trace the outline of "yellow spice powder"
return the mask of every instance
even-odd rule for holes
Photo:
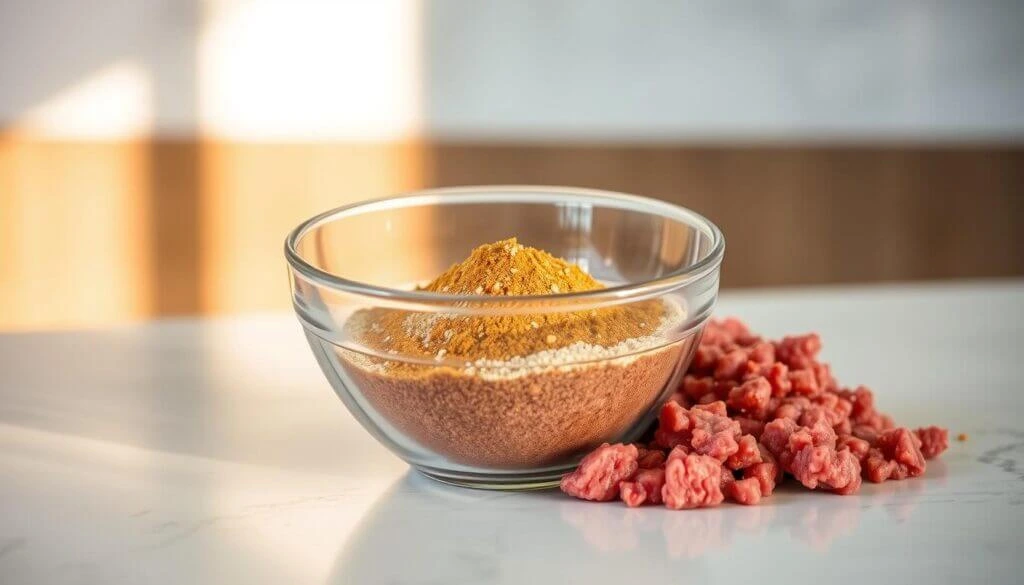
[[[586,311],[485,317],[450,314],[431,314],[385,309],[369,309],[354,314],[352,323],[360,330],[361,341],[372,348],[407,356],[432,357],[438,360],[452,358],[473,361],[480,359],[503,360],[568,346],[580,341],[596,345],[611,346],[625,340],[650,334],[658,327],[665,313],[662,301],[646,301],[623,306]],[[463,261],[453,266],[421,289],[446,295],[528,296],[571,293],[601,289],[603,285],[576,265],[537,249],[521,245],[514,237],[478,247]]]

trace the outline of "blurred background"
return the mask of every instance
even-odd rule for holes
[[[1024,272],[1024,3],[1018,0],[787,0],[606,1],[600,0],[4,0],[0,5],[0,330],[90,326],[168,315],[215,314],[286,309],[289,300],[282,251],[283,236],[300,220],[330,207],[418,188],[485,183],[565,184],[628,191],[689,205],[720,223],[729,241],[723,285],[742,287],[1020,276]]]

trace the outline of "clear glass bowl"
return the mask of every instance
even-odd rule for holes
[[[361,424],[384,445],[427,476],[453,484],[498,489],[523,489],[551,486],[587,452],[601,443],[637,441],[679,382],[717,298],[724,239],[718,227],[692,211],[660,201],[618,193],[558,187],[498,186],[439,189],[341,207],[300,224],[285,240],[294,307],[319,364],[336,393]],[[577,264],[608,287],[600,290],[539,296],[448,295],[415,290],[465,258],[475,246],[511,238]],[[465,356],[396,351],[381,342],[382,322],[398,335],[431,335],[437,322],[467,328],[523,317],[534,329],[512,333],[555,340],[565,319],[584,324],[547,350],[495,360],[468,360]],[[587,320],[608,317],[623,326],[610,332],[643,331],[633,336],[609,339],[609,330]]]

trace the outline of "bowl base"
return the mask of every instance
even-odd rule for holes
[[[549,489],[558,486],[563,475],[571,471],[574,467],[539,472],[525,472],[521,474],[477,474],[453,473],[437,469],[415,466],[414,468],[423,475],[431,479],[446,484],[466,488],[505,491],[523,491]]]

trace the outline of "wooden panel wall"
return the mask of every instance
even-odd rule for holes
[[[281,247],[286,230],[316,212],[345,203],[424,187],[492,183],[564,184],[626,191],[663,198],[693,207],[720,223],[728,239],[725,286],[752,286],[1024,275],[1024,146],[841,146],[505,145],[481,143],[309,144],[248,144],[209,140],[168,140],[102,143],[47,142],[8,134],[0,138],[0,328],[82,326],[155,316],[287,309],[288,298]]]
[[[711,146],[507,146],[464,144],[432,147],[428,170],[433,185],[461,185],[495,183],[566,184],[640,193],[683,204],[708,216],[722,228],[727,237],[727,258],[722,279],[725,286],[760,286],[1024,275],[1024,147],[822,146]]]

